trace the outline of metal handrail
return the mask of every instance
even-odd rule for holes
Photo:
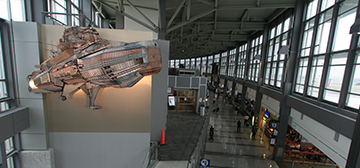
[[[155,166],[155,163],[158,159],[158,143],[154,141],[150,141],[151,145],[148,149],[148,151],[146,155],[142,165],[141,168],[151,168]]]
[[[202,129],[196,145],[193,149],[189,157],[188,161],[187,168],[191,168],[198,167],[200,159],[200,155],[202,155],[205,147],[207,134],[207,127],[209,124],[210,115],[208,110],[207,109],[207,113],[205,121],[202,127]]]

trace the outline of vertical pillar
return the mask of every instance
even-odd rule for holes
[[[235,78],[236,80],[238,73],[237,75],[238,71],[238,67],[239,53],[239,49],[240,45],[239,42],[236,46],[235,60],[234,77],[231,79],[233,79],[232,82],[232,87],[231,98],[231,102],[233,102],[235,98],[235,91],[236,85]]]
[[[261,118],[260,113],[261,115],[261,103],[263,96],[264,95],[260,92],[260,88],[263,83],[265,70],[266,66],[265,60],[266,60],[268,44],[268,37],[269,27],[267,24],[264,30],[263,37],[262,49],[260,50],[262,51],[261,55],[259,71],[258,78],[256,93],[255,106],[254,111],[254,115],[257,122],[260,122],[257,120]]]
[[[244,74],[244,79],[242,85],[242,93],[240,109],[242,111],[246,110],[245,109],[245,105],[246,95],[247,89],[246,82],[248,79],[249,68],[250,62],[250,58],[249,58],[251,54],[250,50],[251,48],[251,40],[252,39],[248,38],[247,42],[246,57],[247,55],[246,60]]]
[[[360,133],[359,135],[360,127],[360,106],[359,109],[352,137],[352,139],[347,159],[346,168],[356,168],[360,167],[360,143],[358,143],[360,140]],[[356,48],[357,40],[360,36],[357,34],[353,34],[352,38],[351,49],[348,56],[347,64],[345,72],[344,80],[343,81],[348,83],[352,80],[350,80],[351,73],[350,73],[353,68],[354,60],[356,52]],[[340,98],[339,107],[343,108],[345,105],[346,94],[348,89],[347,86],[342,86]],[[358,7],[357,10],[356,20],[360,19],[360,8]],[[360,2],[360,0],[358,2],[358,6],[359,6]]]
[[[115,28],[118,29],[124,29],[124,15],[123,15],[118,12],[116,12],[115,19],[116,24],[115,22]]]
[[[213,74],[214,69],[213,71],[214,67],[214,64],[215,54],[213,54],[212,65],[212,69],[210,75],[211,73],[211,84],[214,84],[214,80],[213,82],[214,79]]]
[[[276,139],[276,144],[275,144],[273,156],[275,161],[283,161],[284,147],[286,136],[287,127],[291,109],[286,103],[286,99],[288,95],[292,92],[293,85],[295,77],[295,71],[297,60],[297,52],[300,45],[299,45],[301,29],[302,19],[304,6],[305,2],[301,0],[298,0],[295,9],[294,25],[292,35],[292,39],[290,47],[290,53],[288,59],[288,63],[286,69],[287,69],[286,76],[283,88],[282,97],[280,103],[280,111],[279,124],[278,135]]]
[[[218,73],[216,74],[217,76],[217,86],[215,87],[219,88],[220,80],[220,76],[221,66],[222,58],[222,54],[221,52],[219,56],[219,60]],[[217,97],[218,96],[219,98],[220,94],[220,89],[218,89]]]
[[[226,64],[225,71],[225,77],[224,86],[224,90],[223,95],[226,95],[227,88],[227,84],[228,78],[227,80],[228,74],[229,61],[229,57],[230,51],[228,48],[227,53],[226,63],[225,66]]]
[[[159,30],[158,35],[158,39],[165,40],[166,30],[166,0],[159,0],[159,25],[158,23]]]
[[[101,28],[109,28],[109,19],[101,19]]]
[[[26,21],[32,22],[36,22],[40,24],[45,24],[45,18],[42,12],[46,12],[48,11],[47,6],[47,1],[45,0],[28,0],[26,1],[25,2],[25,9],[27,10],[26,13]]]
[[[82,15],[83,13],[87,19],[88,17],[89,21],[88,19],[87,21],[84,17],[81,21],[81,25],[84,26],[89,26],[90,23],[89,22],[90,19],[90,22],[93,18],[92,17],[92,5],[91,0],[82,0],[81,7],[82,11]]]
[[[7,166],[6,155],[4,142],[0,142],[0,161],[1,161],[0,163],[2,163],[0,166],[0,168],[7,168]]]

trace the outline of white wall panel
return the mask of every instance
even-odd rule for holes
[[[220,79],[220,84],[223,85],[224,85],[225,81],[224,79]]]
[[[268,109],[269,111],[270,112],[276,116],[279,117],[280,109],[280,102],[272,98],[271,97],[264,94],[261,102],[261,106],[263,106],[263,107]]]
[[[242,85],[237,83],[235,88],[237,92],[238,91],[240,93],[242,93]]]
[[[248,87],[247,90],[247,97],[253,100],[255,100],[256,96],[256,90],[252,89]]]
[[[55,149],[56,168],[90,168],[88,167],[117,168],[121,167],[128,168],[134,168],[141,167],[149,147],[150,137],[150,133],[97,133],[71,132],[49,132],[50,146]]]
[[[297,131],[323,152],[330,158],[336,162],[336,163],[342,167],[345,167],[347,157],[350,146],[351,140],[344,136],[340,135],[338,142],[334,141],[335,131],[316,121],[305,115],[304,114],[302,120],[301,117],[302,113],[292,108],[291,112],[292,122],[292,126],[296,126],[296,131]]]

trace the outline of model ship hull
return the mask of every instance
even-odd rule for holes
[[[101,88],[106,87],[131,87],[145,76],[159,73],[161,69],[161,55],[159,47],[155,41],[146,41],[127,44],[120,42],[104,40],[99,37],[96,31],[77,28],[70,28],[70,32],[67,28],[59,46],[62,52],[51,58],[43,62],[40,67],[40,71],[35,71],[29,77],[30,83],[30,90],[34,92],[46,93],[51,92],[62,92],[62,98],[66,101],[66,96],[75,89],[80,88],[91,97],[90,107],[94,109],[100,108],[100,106],[95,106],[94,103],[97,91]]]

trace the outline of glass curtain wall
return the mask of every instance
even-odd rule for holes
[[[199,58],[196,58],[196,70],[197,68],[200,72],[200,68],[201,64],[200,66],[201,61],[201,57],[197,57]]]
[[[279,88],[281,88],[284,80],[284,75],[286,62],[288,55],[289,54],[280,54],[278,51],[284,47],[289,47],[289,44],[291,40],[292,22],[292,17],[285,17],[287,18],[277,20],[271,24],[273,25],[271,28],[269,33],[268,50],[266,61],[265,74],[265,79],[264,83]]]
[[[230,51],[229,59],[228,68],[228,76],[234,77],[235,61],[236,48],[231,50]]]
[[[248,80],[253,81],[258,81],[258,76],[260,64],[261,49],[262,45],[263,37],[261,34],[261,36],[256,38],[252,40],[251,45],[250,51],[250,55],[249,59],[250,59],[249,65]]]
[[[238,78],[244,79],[245,73],[246,62],[246,58],[247,44],[244,44],[239,47],[238,64],[237,75],[237,79]]]
[[[10,20],[10,18],[14,21],[25,21],[25,8],[24,1],[22,0],[0,0],[0,18],[7,20]]]
[[[202,63],[201,74],[199,75],[204,75],[202,74],[207,72],[206,71],[207,65],[206,64],[207,56],[203,57],[202,56],[202,61],[201,65]]]
[[[223,52],[221,55],[221,63],[220,67],[221,65],[220,70],[220,75],[224,75],[225,77],[226,73],[226,69],[227,57],[227,52]]]
[[[212,71],[212,65],[213,59],[213,55],[209,56],[208,57],[208,63],[207,67],[208,65],[207,72],[208,73],[210,73],[211,75]]]
[[[347,107],[358,109],[360,104],[360,85],[359,54],[351,55],[350,49],[350,45],[353,35],[349,34],[350,28],[355,21],[358,0],[337,1],[331,0],[316,0],[307,4],[305,11],[304,25],[299,62],[297,73],[295,88],[295,92],[318,100],[328,102],[335,105],[344,102]],[[345,71],[347,65],[353,66],[351,72],[346,72],[352,74],[350,82],[345,82],[344,77]],[[347,61],[350,57],[355,58],[353,65]],[[345,93],[346,100],[340,100],[340,94]],[[342,91],[343,88],[350,88]]]
[[[190,69],[195,69],[195,58],[191,58],[191,62]]]
[[[186,69],[190,69],[190,59],[186,59],[185,62],[185,67]]]

